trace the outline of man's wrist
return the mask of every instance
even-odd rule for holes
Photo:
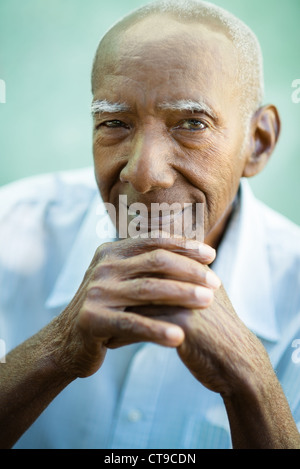
[[[288,404],[280,384],[275,374],[272,369],[267,368],[264,373],[258,373],[244,381],[242,386],[242,384],[229,394],[222,396],[224,401],[230,423],[233,446],[234,448],[255,449],[300,449],[300,439],[299,434]]]

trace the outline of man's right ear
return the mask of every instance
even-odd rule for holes
[[[249,150],[249,156],[246,162],[243,174],[243,177],[252,177],[259,173],[263,170],[275,148],[280,134],[281,124],[279,114],[277,108],[273,105],[268,105],[258,109],[251,120],[251,124],[249,143],[250,147]]]

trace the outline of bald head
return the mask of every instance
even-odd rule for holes
[[[112,55],[117,60],[117,55],[122,53],[122,46],[124,39],[130,32],[135,41],[136,48],[140,48],[142,41],[154,41],[158,44],[168,32],[176,34],[174,27],[174,20],[179,24],[192,26],[191,31],[197,36],[197,30],[194,26],[199,26],[199,31],[204,26],[215,32],[225,35],[232,44],[232,54],[236,56],[236,66],[233,59],[227,67],[235,66],[235,79],[237,91],[240,95],[240,102],[242,113],[247,121],[262,103],[264,91],[263,78],[263,64],[261,50],[257,39],[253,32],[240,20],[228,12],[215,5],[206,2],[195,0],[182,1],[178,0],[164,0],[157,2],[151,3],[134,11],[116,24],[108,31],[99,44],[95,57],[92,74],[92,89],[93,93],[98,79],[104,73],[109,73],[108,65],[112,63]],[[148,23],[148,29],[144,28],[146,19]],[[149,29],[149,21],[153,23]],[[130,47],[134,47],[132,41]],[[160,17],[159,25],[157,18]]]

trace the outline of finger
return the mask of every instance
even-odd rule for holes
[[[143,306],[135,306],[126,309],[126,311],[150,318],[154,318],[158,321],[163,322],[167,322],[174,325],[179,326],[183,331],[185,335],[190,321],[200,310],[190,309],[185,309],[181,307],[156,305],[145,305]],[[120,342],[114,339],[114,340],[109,342],[110,348],[115,346],[119,346]]]
[[[126,307],[136,305],[150,304],[173,305],[181,306],[187,308],[205,308],[211,304],[214,296],[212,289],[186,282],[166,279],[145,277],[131,280],[128,280],[115,284],[112,291],[111,282],[102,282],[101,287],[96,283],[91,283],[87,293],[87,299],[95,304],[100,303],[109,307],[118,308]]]
[[[188,282],[198,284],[210,288],[217,289],[221,286],[221,282],[215,273],[194,260],[187,257],[183,257],[176,253],[161,249],[157,249],[148,253],[144,253],[129,259],[121,260],[118,264],[118,274],[123,279],[129,279],[129,278],[158,276],[162,278],[167,278],[173,280],[179,280],[183,282]]]
[[[207,265],[213,262],[216,256],[216,251],[208,245],[195,240],[189,240],[185,238],[178,238],[170,237],[166,238],[158,237],[149,237],[147,238],[136,238],[134,239],[130,238],[125,240],[117,241],[113,243],[109,243],[104,247],[100,247],[100,250],[109,250],[109,254],[118,258],[128,258],[147,252],[158,249],[163,249],[177,253],[191,258],[203,264]],[[103,252],[102,258],[105,257],[106,252]]]
[[[139,305],[137,306],[132,306],[124,309],[125,312],[132,312],[136,314],[149,317],[156,317],[156,319],[160,319],[165,320],[177,315],[183,313],[187,313],[193,310],[189,309],[185,309],[179,306],[157,305]]]
[[[93,304],[92,307],[86,305],[80,312],[79,317],[79,323],[81,328],[87,333],[89,337],[94,337],[102,341],[104,345],[111,348],[117,346],[126,345],[139,342],[151,342],[170,347],[177,347],[184,341],[184,333],[181,328],[166,321],[162,321],[141,316],[132,312],[125,312],[114,311],[107,309],[95,310]]]

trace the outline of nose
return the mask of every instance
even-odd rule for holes
[[[160,136],[149,131],[147,132],[139,132],[133,139],[131,143],[130,153],[126,165],[122,170],[120,174],[120,180],[124,183],[130,183],[137,192],[144,194],[153,190],[170,188],[174,183],[176,175],[174,168],[171,165],[171,157],[172,155],[169,143],[166,136]]]

